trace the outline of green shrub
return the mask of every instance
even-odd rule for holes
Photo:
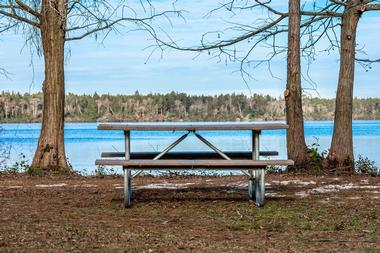
[[[106,168],[105,166],[101,166],[101,165],[97,167],[94,172],[95,172],[95,175],[98,176],[114,175],[115,176],[117,175],[117,171],[113,168]]]
[[[308,151],[309,157],[311,162],[315,164],[322,163],[326,158],[328,152],[327,151],[327,150],[320,151],[319,149],[320,149],[319,139],[315,137],[315,141],[312,145],[308,147]]]
[[[376,166],[374,161],[372,161],[368,158],[361,155],[359,155],[358,160],[355,161],[355,169],[356,173],[361,174],[369,175],[374,176],[378,176],[380,175],[378,167]]]
[[[5,166],[1,169],[1,173],[6,174],[17,174],[27,172],[30,166],[29,163],[28,159],[27,161],[25,155],[21,153],[19,156],[19,159],[14,164],[9,166]]]
[[[41,168],[35,167],[30,166],[27,171],[26,171],[29,176],[34,176],[41,177],[45,175],[44,171]]]
[[[284,168],[281,166],[268,166],[266,170],[266,171],[267,174],[271,174],[280,173],[284,171]]]

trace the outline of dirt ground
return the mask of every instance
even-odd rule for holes
[[[122,205],[122,177],[31,178],[25,175],[21,176],[1,175],[0,180],[0,252],[380,252],[380,177],[314,177],[283,175],[271,175],[267,177],[266,205],[262,208],[255,208],[254,203],[247,200],[247,178],[240,176],[215,177],[195,176],[157,177],[145,176],[136,178],[133,183],[134,191],[133,207],[125,210]]]

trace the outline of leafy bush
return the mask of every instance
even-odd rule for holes
[[[117,171],[113,168],[107,168],[104,166],[98,166],[95,170],[95,172],[94,170],[96,176],[102,176],[102,177],[107,175],[111,175],[115,176],[118,175]]]
[[[8,174],[15,174],[22,173],[28,171],[30,167],[28,159],[27,161],[25,155],[21,153],[19,156],[19,159],[13,165],[7,166],[3,166],[5,167],[1,169],[1,173]]]
[[[307,147],[308,160],[306,164],[302,165],[294,166],[288,166],[287,171],[290,172],[297,172],[295,173],[301,172],[311,174],[320,174],[325,171],[324,163],[325,163],[328,151],[326,150],[322,150],[321,152],[320,148],[319,139],[316,137],[314,137],[315,141],[314,143]]]
[[[327,151],[327,150],[320,151],[319,149],[320,149],[319,139],[315,137],[315,142],[310,146],[308,147],[308,151],[309,157],[311,162],[315,164],[322,163],[326,158],[328,152]]]
[[[356,173],[361,174],[369,175],[374,176],[379,176],[380,174],[380,172],[374,161],[372,161],[368,158],[361,155],[360,154],[357,161],[355,161],[355,169]]]
[[[27,171],[26,171],[29,176],[34,176],[41,177],[45,175],[44,171],[41,169],[37,167],[32,167],[30,166]]]
[[[272,174],[284,172],[285,170],[283,166],[268,166],[266,170],[267,175],[268,174]]]

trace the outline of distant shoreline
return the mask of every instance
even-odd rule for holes
[[[247,121],[284,121],[286,116],[285,111],[285,100],[281,97],[277,98],[269,95],[254,94],[250,96],[239,94],[226,94],[217,96],[189,95],[184,93],[152,94],[142,95],[137,92],[130,95],[99,95],[95,93],[91,95],[78,95],[70,93],[66,95],[64,110],[66,122],[73,122],[77,123],[84,122],[154,122],[181,121],[185,122],[210,121],[217,122],[228,121],[232,122]],[[43,109],[43,93],[29,94],[9,93],[3,92],[0,95],[0,122],[17,123],[36,123],[41,122]],[[330,99],[303,97],[303,111],[305,120],[333,120],[335,108],[335,99]],[[364,99],[354,98],[353,103],[353,120],[380,120],[380,98],[368,98]]]

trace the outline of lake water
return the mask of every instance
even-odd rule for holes
[[[66,151],[70,162],[75,170],[81,171],[87,173],[92,173],[97,168],[94,164],[95,159],[99,158],[102,151],[124,151],[123,144],[124,137],[122,131],[100,131],[96,130],[97,123],[66,123],[65,128],[65,133]],[[11,164],[18,160],[21,153],[25,155],[27,160],[31,161],[37,144],[40,130],[40,124],[34,123],[32,124],[26,123],[20,124],[1,124],[0,141],[1,145],[11,147],[10,158],[6,163]],[[353,121],[354,147],[355,156],[362,155],[376,162],[376,166],[380,164],[380,155],[378,151],[380,148],[380,121]],[[184,132],[167,132],[169,131],[143,132],[136,131],[131,133],[132,140],[131,145],[132,151],[158,151],[163,149],[181,135]],[[251,144],[250,131],[202,131],[201,134],[218,147],[227,151],[250,150]],[[307,144],[319,143],[321,150],[327,150],[330,144],[333,127],[333,122],[329,121],[309,121],[305,123],[305,132]],[[279,158],[286,158],[286,136],[284,130],[277,130],[273,131],[263,131],[261,138],[261,150],[277,150],[280,154]],[[207,151],[209,148],[193,136],[190,136],[177,146],[174,150],[186,150]]]

